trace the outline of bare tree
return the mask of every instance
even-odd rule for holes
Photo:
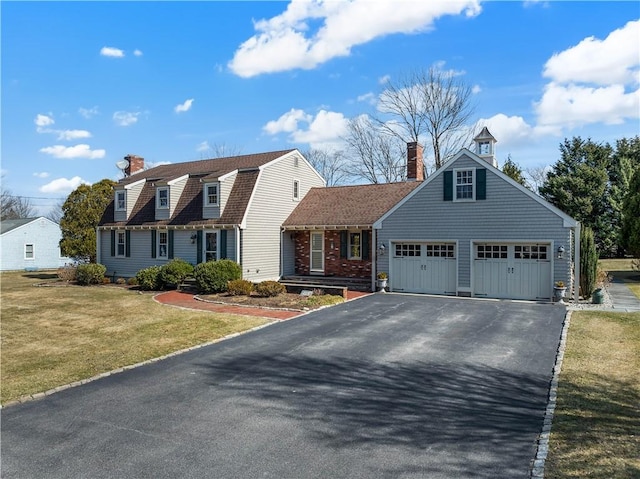
[[[467,125],[474,111],[471,101],[472,92],[470,87],[454,74],[431,67],[427,70],[416,70],[402,77],[396,82],[388,82],[380,98],[378,108],[380,112],[376,120],[387,133],[397,136],[406,142],[430,141],[433,164],[437,170],[462,148],[470,145],[471,133]]]
[[[0,220],[28,218],[35,216],[36,214],[35,208],[27,197],[17,196],[12,195],[11,190],[1,190],[0,205]]]
[[[64,215],[63,206],[65,202],[65,199],[62,199],[57,202],[47,214],[46,217],[59,225],[61,220]]]
[[[325,180],[328,186],[333,186],[342,184],[346,181],[350,174],[347,165],[345,165],[345,157],[343,151],[332,151],[317,149],[311,149],[303,153],[304,156]]]
[[[524,174],[527,178],[527,182],[530,186],[533,191],[539,194],[539,190],[541,186],[545,183],[548,171],[548,167],[542,166],[537,167],[530,167],[524,169]]]
[[[210,158],[222,158],[227,157],[238,156],[242,154],[242,149],[238,146],[231,146],[224,143],[214,143],[213,145],[209,145],[208,149],[204,150],[201,154],[201,159]]]
[[[389,134],[383,131],[365,114],[349,121],[347,135],[344,139],[348,146],[348,151],[350,158],[350,171],[353,176],[374,183],[387,183],[401,181],[406,177],[405,161],[406,155],[406,146],[397,136]]]

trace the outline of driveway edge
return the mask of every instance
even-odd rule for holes
[[[544,473],[545,465],[549,450],[549,442],[553,418],[557,402],[557,394],[560,374],[566,346],[567,339],[567,335],[571,319],[572,311],[568,310],[565,317],[552,378],[550,385],[549,395],[544,417],[543,428],[538,440],[537,450],[530,476],[530,479],[544,479]]]

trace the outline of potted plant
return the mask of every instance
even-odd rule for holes
[[[379,292],[385,292],[386,290],[388,280],[388,276],[386,272],[379,272],[377,275],[377,284]]]
[[[556,281],[554,284],[554,300],[561,303],[563,302],[566,292],[566,286],[564,282],[562,281]]]

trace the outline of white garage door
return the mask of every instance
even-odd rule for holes
[[[456,245],[452,243],[394,243],[392,247],[392,260],[391,274],[389,282],[392,291],[403,292],[437,294],[456,294]]]
[[[473,274],[474,283],[474,296],[497,298],[537,300],[547,300],[551,298],[552,283],[551,268],[551,251],[550,244],[529,243],[511,244],[487,243],[476,243],[474,247]]]

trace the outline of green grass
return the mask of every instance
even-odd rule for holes
[[[640,313],[610,313],[590,311],[573,312],[558,390],[558,399],[550,441],[550,450],[544,475],[548,479],[583,478],[606,479],[623,479],[640,478],[640,373]]]
[[[1,274],[1,299],[0,310],[2,321],[0,340],[1,381],[0,402],[5,403],[25,395],[37,393],[121,367],[164,355],[182,349],[215,340],[236,332],[244,331],[267,322],[262,318],[184,310],[161,305],[153,301],[152,294],[143,294],[116,286],[52,286],[57,283],[55,274],[14,272]]]
[[[623,281],[636,296],[640,299],[640,271],[633,269],[632,263],[632,259],[605,259],[599,261],[599,267],[608,272],[612,278]]]

